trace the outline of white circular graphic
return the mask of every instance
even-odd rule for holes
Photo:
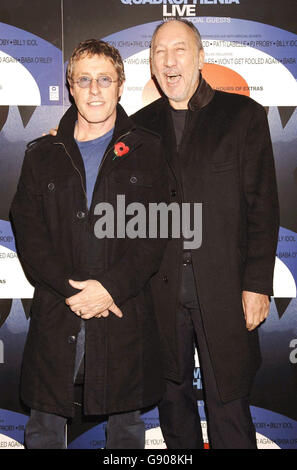
[[[157,427],[146,431],[145,438],[145,449],[167,449],[162,433],[161,428]],[[279,449],[281,448],[267,437],[259,433],[256,433],[256,436],[258,449]],[[206,421],[201,421],[201,425],[203,434],[204,443],[207,445],[208,441],[207,432],[207,425]]]
[[[13,251],[5,247],[0,245],[0,299],[28,299],[33,298],[34,291],[34,287],[29,283],[24,273],[16,253]]]
[[[145,434],[145,449],[165,449],[167,448],[163,437],[162,432],[160,427],[158,427],[147,430]]]
[[[0,435],[0,449],[24,449],[24,447],[22,444],[15,440],[5,435],[1,434]]]
[[[230,41],[220,41],[219,48],[215,44],[219,42],[213,39],[209,39],[205,43],[205,51],[206,63],[220,65],[234,71],[242,77],[247,83],[250,88],[250,97],[264,106],[297,106],[297,85],[296,80],[290,71],[278,60],[266,53],[253,47],[247,46],[239,48],[235,47],[235,43]],[[149,49],[145,49],[133,55],[124,60],[126,79],[125,87],[121,102],[127,113],[132,114],[147,104],[143,99],[143,91],[145,87],[151,79],[151,74],[149,62]],[[154,84],[152,95],[156,100]]]
[[[277,298],[296,298],[296,284],[293,276],[291,272],[287,266],[278,258],[276,258],[274,273],[274,279],[273,283],[274,297]]]
[[[24,105],[37,106],[41,105],[41,98],[38,86],[35,80],[28,70],[18,61],[2,51],[0,51],[0,105],[13,106],[20,106]]]

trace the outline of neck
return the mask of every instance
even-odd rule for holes
[[[181,102],[174,101],[169,99],[169,104],[170,102],[171,107],[177,110],[187,110],[188,108],[188,104],[189,100]]]
[[[101,123],[91,123],[87,121],[78,113],[78,119],[74,131],[74,138],[79,141],[86,141],[93,140],[102,136],[106,134],[113,128],[115,124],[116,116],[108,120]]]
[[[189,106],[189,102],[195,93],[199,85],[200,81],[200,75],[199,75],[197,80],[192,84],[190,93],[188,95],[190,96],[184,100],[178,101],[174,101],[171,99],[169,99],[170,106],[177,110],[187,110]]]

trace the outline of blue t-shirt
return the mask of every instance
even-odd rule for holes
[[[114,128],[109,131],[109,132],[98,138],[92,140],[86,141],[76,141],[83,159],[84,164],[85,168],[86,178],[86,188],[88,203],[89,208],[92,200],[92,198],[95,184],[97,177],[99,167],[107,147],[111,140],[113,134]]]

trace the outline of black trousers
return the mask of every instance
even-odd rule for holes
[[[67,449],[67,444],[66,428],[67,420],[65,417],[32,409],[25,430],[25,444],[27,449]],[[106,429],[106,449],[144,449],[145,445],[145,425],[141,417],[140,410],[113,414],[108,417]],[[84,362],[85,346],[85,325],[83,319],[81,322],[81,329],[77,338],[74,378],[74,382],[80,373],[83,377],[84,370],[83,366]]]
[[[183,265],[179,307],[177,319],[178,336],[180,357],[179,358],[182,376],[182,380],[180,384],[167,380],[166,393],[159,405],[160,426],[168,449],[203,449],[202,431],[197,406],[197,400],[194,394],[193,386],[194,348],[196,343],[198,351],[201,371],[210,447],[214,449],[253,449],[257,448],[255,431],[250,413],[248,397],[225,403],[221,402],[206,341],[196,289],[195,280],[190,258]]]

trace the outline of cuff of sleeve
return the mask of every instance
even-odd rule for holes
[[[69,282],[69,279],[71,279],[75,281],[84,281],[90,279],[89,273],[88,272],[77,269],[70,274],[70,275],[68,279],[64,279],[64,287],[66,298],[70,297],[80,292],[79,290],[72,287]]]
[[[269,297],[273,296],[273,289],[272,287],[255,285],[249,284],[242,286],[242,291],[247,291],[256,293],[266,295]]]
[[[110,280],[107,276],[101,275],[103,276],[101,276],[95,279],[103,285],[103,286],[108,292],[112,298],[115,304],[119,307],[125,302],[126,298],[123,297],[120,293],[118,288],[114,282]]]

